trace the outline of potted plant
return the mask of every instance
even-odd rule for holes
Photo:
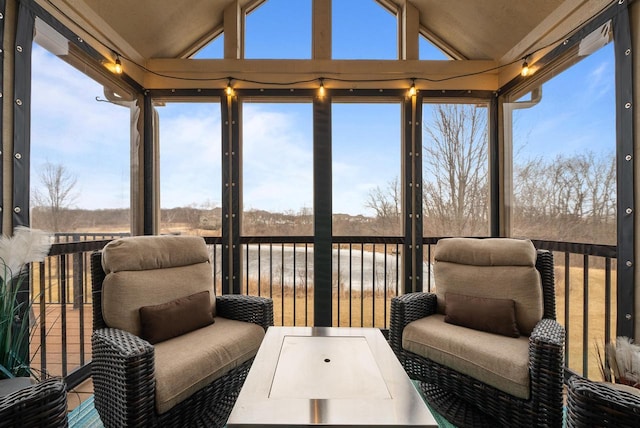
[[[0,379],[9,379],[17,377],[35,377],[29,366],[29,344],[30,322],[24,319],[29,314],[32,301],[29,297],[29,289],[22,290],[24,280],[29,277],[26,275],[28,263],[38,261],[43,261],[50,249],[52,243],[50,234],[40,230],[20,226],[15,228],[13,236],[9,237],[4,236],[0,237]]]

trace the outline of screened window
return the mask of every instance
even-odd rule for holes
[[[613,42],[593,51],[582,44],[563,59],[563,69],[541,77],[531,85],[533,89],[505,107],[506,115],[505,125],[511,124],[513,145],[512,172],[511,232],[513,236],[555,241],[617,245],[617,223],[615,67]],[[603,257],[570,254],[568,267],[556,257],[556,306],[566,308],[559,316],[559,323],[580,326],[571,330],[566,364],[570,369],[598,379],[600,373],[597,358],[582,357],[599,355],[606,328],[615,331],[617,300],[615,259],[609,267]],[[602,28],[593,33],[606,36],[606,29]],[[571,293],[565,297],[565,290]]]
[[[611,244],[616,244],[616,158],[614,55],[613,44],[608,44],[542,84],[510,105],[512,113],[513,141],[513,201],[511,224],[513,236],[534,237],[540,239]]]
[[[221,145],[220,102],[215,99],[208,102],[184,102],[160,103],[156,108],[159,119],[160,175],[160,233],[180,233],[204,236],[221,236]]]
[[[353,103],[344,104],[334,103],[332,107],[332,119],[333,227],[333,235],[400,235],[402,199],[401,201],[401,108],[399,103],[377,103],[373,104]]]
[[[244,235],[268,235],[272,236],[293,235],[313,235],[313,115],[311,103],[251,103],[247,102],[242,104],[242,204],[243,210],[242,229]]]
[[[423,157],[423,236],[487,236],[489,232],[488,144],[488,109],[486,104],[423,104]]]
[[[58,241],[98,239],[130,232],[130,110],[134,105],[129,95],[119,89],[109,89],[107,81],[97,82],[71,65],[79,62],[70,52],[67,40],[37,19],[35,43],[32,50],[31,159],[30,177],[31,205],[31,226],[56,233]]]

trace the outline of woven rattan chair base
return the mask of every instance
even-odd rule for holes
[[[640,396],[613,388],[611,384],[596,382],[577,376],[572,376],[569,380],[567,386],[567,427],[572,428],[603,427],[620,428],[635,428],[640,426]]]
[[[431,407],[453,424],[460,428],[497,428],[502,426],[489,416],[483,413],[457,396],[434,385],[423,382],[419,382],[420,389]]]

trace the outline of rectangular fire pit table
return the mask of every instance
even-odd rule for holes
[[[251,427],[331,426],[404,427],[438,427],[436,422],[416,390],[379,329],[370,328],[300,327],[270,327],[267,332],[228,420],[228,428]]]

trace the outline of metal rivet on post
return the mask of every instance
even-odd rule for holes
[[[15,101],[18,106],[21,106],[22,104],[22,100],[20,99],[16,99],[16,101]]]
[[[632,104],[630,102],[626,102],[628,103],[625,103],[625,108],[627,109],[631,108]]]
[[[21,208],[19,206],[15,206],[17,207],[14,207],[14,211],[15,213],[19,213],[21,212]]]
[[[627,267],[631,267],[633,264],[634,263],[630,260],[627,260],[625,264],[626,264]]]
[[[21,153],[15,153],[15,155],[14,155],[16,159],[21,159],[22,157]]]
[[[627,320],[631,320],[632,318],[631,314],[626,314],[625,317]]]
[[[16,47],[17,52],[22,52],[23,50],[22,46],[18,45]]]
[[[632,160],[632,155],[628,154],[625,156],[625,160],[628,161]]]
[[[632,208],[626,208],[625,212],[627,213],[625,214],[631,214],[633,212]]]

